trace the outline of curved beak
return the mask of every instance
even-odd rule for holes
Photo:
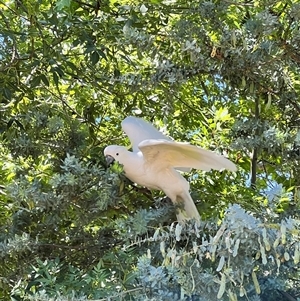
[[[105,156],[105,157],[107,165],[108,166],[112,165],[113,164],[115,160],[112,156],[108,155]]]

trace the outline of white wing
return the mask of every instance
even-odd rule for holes
[[[225,168],[231,171],[236,171],[236,167],[234,163],[233,163],[224,157],[213,152],[208,150],[205,150],[196,146],[191,145],[187,143],[176,142],[165,140],[157,140],[151,139],[142,141],[138,146],[142,152],[146,162],[159,163],[161,168],[168,167],[191,168],[200,169],[206,171],[213,169],[218,170]]]
[[[129,116],[123,120],[121,124],[124,131],[127,135],[132,143],[132,147],[134,152],[138,152],[139,151],[138,144],[144,140],[155,139],[163,139],[169,141],[171,141],[171,139],[164,135],[160,132],[151,124],[139,118],[131,116]]]

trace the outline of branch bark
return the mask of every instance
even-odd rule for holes
[[[251,186],[254,190],[256,188],[257,172],[258,150],[258,146],[255,146],[253,149],[252,153],[251,164]],[[254,111],[256,123],[258,124],[259,118],[259,98],[260,97],[256,96],[255,101],[255,109],[254,107],[255,113]],[[257,137],[259,134],[259,128],[258,125],[255,131],[254,137]]]

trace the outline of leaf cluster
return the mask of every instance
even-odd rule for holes
[[[153,0],[143,3],[136,1],[83,1],[77,0],[39,1],[28,0],[11,2],[0,1],[0,264],[0,300],[200,300],[278,300],[299,298],[299,238],[300,180],[299,97],[300,93],[299,68],[300,56],[299,1],[227,1],[169,1]],[[175,219],[174,208],[160,192],[151,192],[128,181],[119,165],[107,170],[102,153],[107,144],[129,145],[129,141],[121,134],[120,120],[129,115],[143,117],[175,139],[210,149],[229,157],[239,168],[238,173],[193,171],[185,176],[191,184],[191,193],[203,220],[200,225],[189,224],[185,227],[172,223]]]

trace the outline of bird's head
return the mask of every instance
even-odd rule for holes
[[[119,162],[120,164],[124,164],[124,158],[126,154],[128,151],[125,147],[121,146],[113,145],[109,145],[111,146],[107,146],[104,150],[104,155],[106,159],[107,164],[110,165],[115,161]]]

